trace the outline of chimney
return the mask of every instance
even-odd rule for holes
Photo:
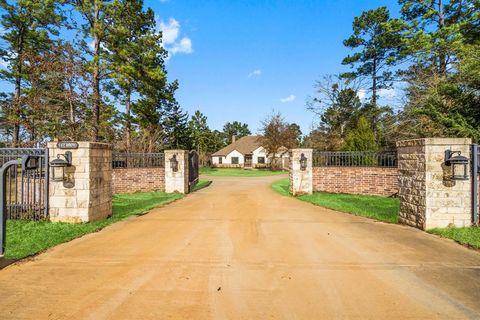
[[[232,135],[232,144],[236,142],[236,136],[234,135]]]

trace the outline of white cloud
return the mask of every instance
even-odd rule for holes
[[[167,45],[175,43],[179,35],[180,31],[180,24],[176,19],[172,18],[170,18],[167,22],[161,21],[160,24],[160,29],[162,32],[164,45],[165,44]]]
[[[7,69],[9,66],[9,62],[6,61],[0,58],[0,68]]]
[[[292,102],[296,99],[295,95],[292,94],[288,96],[288,97],[280,99],[281,102],[284,103]]]
[[[262,70],[258,69],[253,71],[248,75],[248,78],[257,77],[261,76],[262,74]]]
[[[177,20],[173,18],[169,18],[166,22],[162,20],[159,23],[159,28],[162,33],[163,39],[163,43],[165,48],[172,56],[178,53],[191,54],[193,51],[191,38],[185,36],[179,39],[181,32],[181,25]]]
[[[363,101],[366,97],[366,90],[364,89],[360,89],[359,91],[358,89],[357,95],[359,99]]]
[[[193,52],[191,39],[187,37],[183,37],[179,42],[174,43],[172,47],[169,49],[168,49],[170,53],[174,54],[178,53],[182,53],[189,54]]]
[[[391,89],[382,89],[378,90],[378,94],[380,98],[387,99],[393,99],[397,97],[397,91],[393,88],[389,88]]]

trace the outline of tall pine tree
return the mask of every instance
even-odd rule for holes
[[[50,0],[22,0],[11,2],[4,0],[0,0],[0,7],[4,13],[1,17],[1,24],[5,32],[0,36],[6,46],[0,50],[1,59],[8,63],[8,68],[0,71],[1,78],[13,84],[14,86],[14,92],[7,107],[6,120],[12,125],[13,131],[13,145],[17,147],[20,145],[21,126],[26,115],[24,113],[25,109],[23,104],[22,97],[25,90],[25,79],[29,76],[26,70],[25,56],[27,52],[46,51],[52,43],[52,35],[57,35],[59,26],[63,20],[58,1]]]

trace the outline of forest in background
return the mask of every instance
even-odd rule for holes
[[[42,146],[51,140],[87,140],[113,143],[117,150],[129,152],[154,152],[169,148],[201,149],[207,152],[213,152],[226,145],[233,135],[240,137],[251,133],[247,125],[236,121],[224,123],[223,131],[209,130],[205,116],[199,110],[190,116],[182,109],[175,96],[180,84],[178,80],[169,80],[165,66],[168,54],[163,45],[161,32],[152,9],[145,8],[142,0],[24,0],[12,1],[0,0],[1,23],[2,27],[0,57],[7,65],[0,72],[1,79],[11,84],[12,91],[0,93],[0,144],[4,147],[23,147]]]
[[[175,96],[180,84],[178,80],[169,79],[165,66],[168,54],[164,48],[153,10],[145,8],[142,0],[0,0],[2,39],[0,57],[7,65],[0,72],[1,79],[11,84],[12,91],[0,93],[0,146],[17,147],[41,146],[52,139],[67,140],[89,140],[113,143],[116,150],[128,152],[155,152],[170,148],[198,149],[205,157],[229,143],[233,136],[240,137],[251,134],[247,125],[236,121],[226,123],[222,131],[210,129],[205,115],[198,111],[190,115],[182,109]],[[351,67],[349,72],[326,76],[315,84],[316,92],[306,108],[315,113],[320,124],[302,139],[298,125],[288,123],[277,113],[262,122],[261,134],[274,145],[304,146],[322,150],[375,150],[392,148],[398,139],[438,136],[449,137],[469,137],[478,142],[480,135],[480,0],[437,0],[421,1],[399,0],[401,11],[398,18],[393,18],[387,7],[382,7],[366,11],[353,20],[351,36],[342,43],[353,52],[342,60],[342,64]],[[404,100],[395,108],[381,99],[382,94],[393,91]]]
[[[396,140],[425,137],[470,137],[476,142],[480,141],[480,0],[399,0],[400,9],[399,18],[393,18],[387,6],[366,11],[354,19],[352,26],[352,34],[342,43],[353,52],[342,60],[342,65],[350,66],[350,71],[336,75],[327,75],[315,84],[316,94],[309,100],[307,108],[318,116],[319,124],[304,140],[305,146],[321,150],[374,150],[394,148]],[[396,110],[379,98],[386,93],[392,93],[402,98]]]

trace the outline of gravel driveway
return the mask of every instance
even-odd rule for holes
[[[215,177],[211,186],[165,207],[153,210],[147,215],[118,223],[101,231],[56,247],[32,259],[0,270],[0,319],[293,319],[377,319],[480,318],[480,254],[449,241],[407,227],[382,223],[317,207],[279,195],[270,190],[270,184],[280,177],[252,178]]]

